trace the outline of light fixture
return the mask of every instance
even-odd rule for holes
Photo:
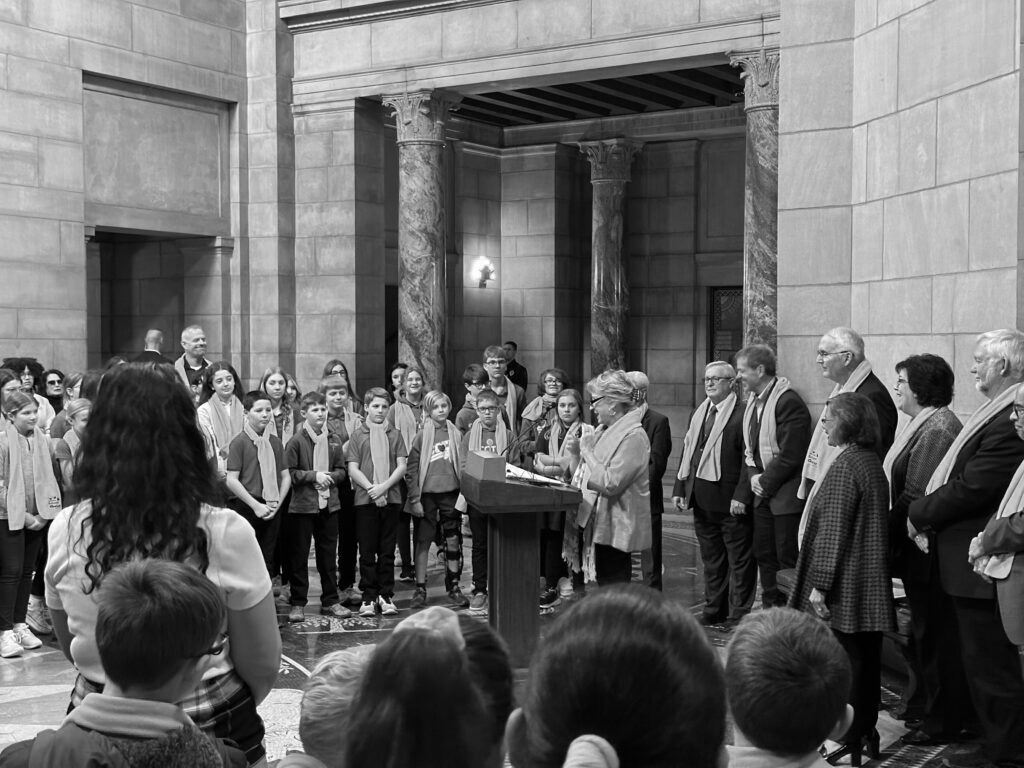
[[[480,288],[486,288],[488,281],[495,279],[496,275],[496,271],[492,262],[486,256],[480,256],[472,262],[470,274],[472,279],[477,282]]]

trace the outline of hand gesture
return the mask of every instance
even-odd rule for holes
[[[746,505],[739,501],[735,500],[730,500],[730,513],[733,517],[738,516],[745,515],[747,511],[746,509]]]

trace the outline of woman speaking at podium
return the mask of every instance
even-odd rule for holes
[[[589,382],[590,408],[597,422],[597,430],[566,447],[571,451],[578,450],[581,460],[574,482],[580,488],[583,497],[574,521],[567,520],[564,546],[570,566],[576,571],[582,569],[587,580],[596,579],[600,586],[631,581],[631,552],[651,547],[651,526],[648,470],[650,443],[641,423],[638,395],[622,370],[605,371]],[[583,531],[581,563],[577,533],[578,529]]]

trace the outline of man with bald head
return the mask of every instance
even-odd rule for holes
[[[181,332],[181,345],[184,353],[174,362],[174,366],[182,380],[194,394],[194,399],[198,400],[198,391],[203,373],[210,363],[205,357],[207,346],[206,334],[200,325],[190,325]]]
[[[853,328],[837,327],[824,334],[818,345],[816,361],[824,378],[835,383],[829,399],[843,392],[856,392],[867,397],[871,401],[877,415],[881,433],[875,449],[882,460],[894,442],[898,416],[891,394],[873,372],[871,365],[865,358],[863,338]],[[829,445],[824,426],[820,419],[815,424],[804,463],[799,497],[805,500],[813,483],[823,478],[838,452],[837,448]]]
[[[137,363],[146,362],[161,364],[173,364],[171,360],[162,355],[162,349],[164,338],[162,330],[154,328],[147,330],[144,341],[144,350],[133,358],[132,361]]]
[[[703,382],[706,399],[694,410],[684,441],[682,458],[673,489],[673,502],[680,511],[692,509],[705,577],[705,604],[701,619],[702,624],[736,623],[750,610],[756,590],[757,568],[752,552],[753,534],[753,517],[746,499],[750,495],[737,488],[745,474],[743,424],[744,409],[735,392],[736,372],[728,362],[717,361],[706,365]],[[734,510],[731,503],[735,497],[738,503]]]

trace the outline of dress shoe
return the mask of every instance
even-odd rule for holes
[[[914,729],[903,735],[900,740],[904,745],[919,746],[932,746],[961,743],[973,739],[973,734],[963,730],[956,733],[941,732],[936,734],[930,733],[922,729]]]

